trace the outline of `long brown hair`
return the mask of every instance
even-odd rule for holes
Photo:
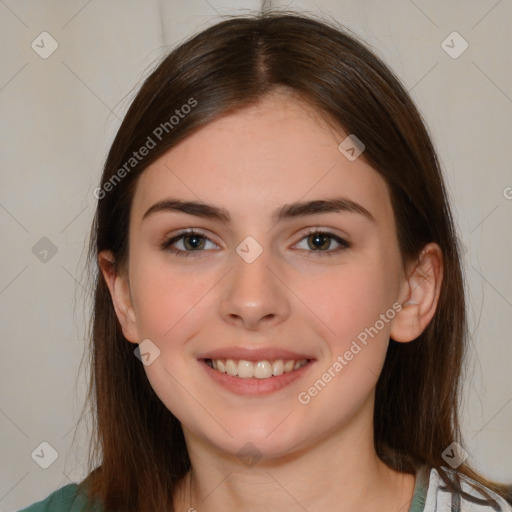
[[[134,355],[134,346],[124,338],[105,282],[97,267],[97,254],[103,250],[112,250],[118,272],[127,264],[130,209],[137,178],[146,167],[179,142],[213,120],[256,103],[276,88],[291,90],[321,112],[332,125],[356,136],[366,144],[362,157],[388,182],[403,262],[415,260],[426,243],[437,242],[443,251],[444,274],[437,312],[423,333],[411,343],[390,342],[383,370],[377,383],[374,415],[375,449],[383,461],[395,470],[412,473],[421,463],[437,469],[449,488],[461,490],[444,469],[443,451],[454,441],[462,445],[458,413],[462,364],[466,350],[467,332],[463,279],[456,233],[436,153],[421,116],[401,83],[379,58],[341,26],[309,16],[281,11],[231,18],[211,26],[174,49],[146,79],[125,116],[109,152],[99,188],[97,209],[92,228],[88,262],[94,279],[94,299],[90,338],[90,384],[88,398],[95,412],[96,428],[90,446],[89,475],[80,485],[92,497],[100,499],[106,511],[172,510],[173,494],[191,466],[180,423],[153,392],[140,361]],[[457,470],[505,496],[503,487],[479,475],[464,463]],[[149,137],[155,144],[145,156],[130,160],[142,146],[149,146]],[[176,122],[169,119],[178,110],[185,114]]]

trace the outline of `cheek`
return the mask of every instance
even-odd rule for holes
[[[393,300],[393,294],[390,290],[389,279],[386,273],[374,265],[362,265],[358,267],[341,267],[335,272],[319,276],[306,283],[303,279],[300,287],[296,285],[295,289],[297,294],[308,307],[311,316],[320,320],[319,324],[324,327],[323,334],[327,340],[331,340],[330,347],[332,351],[331,358],[335,357],[349,348],[352,340],[372,326],[391,308]],[[383,327],[379,322],[380,338],[386,341],[390,326],[387,321]]]
[[[201,298],[211,286],[195,272],[178,272],[169,265],[157,259],[145,260],[141,258],[132,272],[132,290],[138,329],[142,335],[151,339],[154,338],[164,342],[171,334],[175,334],[177,330],[181,331],[193,322],[194,317],[201,308]]]
[[[356,414],[368,400],[373,397],[372,393],[382,369],[387,351],[391,323],[395,315],[393,307],[393,296],[387,287],[388,277],[375,265],[364,268],[345,270],[336,274],[336,278],[325,282],[325,289],[321,290],[317,287],[310,291],[308,298],[318,316],[326,326],[324,334],[329,353],[325,359],[305,385],[297,399],[301,407],[305,406],[313,418],[318,416],[335,426],[343,423]]]
[[[200,390],[195,389],[194,384],[190,382],[190,363],[187,352],[187,340],[192,339],[199,328],[199,318],[207,314],[204,310],[207,304],[207,299],[204,303],[200,300],[211,287],[207,281],[193,272],[178,272],[168,264],[157,259],[139,257],[137,265],[133,267],[131,277],[138,331],[143,338],[148,338],[158,346],[159,354],[150,365],[143,366],[151,386],[162,402],[180,421],[197,417],[197,403],[191,400],[191,396],[201,396]],[[201,418],[202,422],[207,422],[208,418]]]

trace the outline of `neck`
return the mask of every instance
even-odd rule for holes
[[[262,459],[252,466],[248,467],[236,457],[216,452],[193,436],[189,431],[186,435],[192,466],[178,494],[176,510],[196,510],[201,512],[246,510],[268,512],[270,503],[273,510],[283,510],[317,512],[350,512],[363,510],[367,512],[408,511],[412,499],[415,480],[414,475],[396,472],[385,465],[376,455],[373,443],[373,428],[349,434],[345,432],[336,433],[303,450],[278,459]]]

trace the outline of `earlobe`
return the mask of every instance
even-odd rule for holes
[[[402,308],[395,317],[391,328],[390,337],[397,342],[408,342],[417,338],[425,329],[434,316],[438,303],[443,275],[443,264],[441,248],[436,243],[429,243],[423,249],[418,260],[403,283],[401,297]]]
[[[136,324],[136,318],[132,302],[127,276],[118,272],[114,263],[114,257],[110,251],[101,251],[98,256],[98,263],[106,283],[109,289],[115,312],[121,326],[126,339],[134,343],[138,343],[139,339]]]

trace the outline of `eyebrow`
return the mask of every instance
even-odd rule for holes
[[[311,201],[286,204],[275,210],[272,216],[272,221],[275,223],[285,220],[316,214],[338,212],[347,212],[360,214],[372,222],[376,222],[374,216],[365,208],[361,205],[347,198],[341,197],[312,200]],[[179,212],[220,221],[226,224],[231,223],[231,217],[228,211],[224,208],[196,201],[186,201],[173,198],[168,198],[152,205],[143,215],[142,220],[143,220],[159,212]]]

